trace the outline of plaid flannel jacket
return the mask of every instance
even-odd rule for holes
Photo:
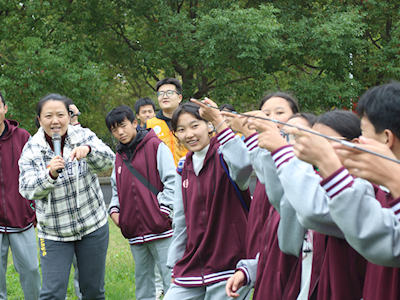
[[[46,141],[43,128],[39,129],[37,133],[26,143],[19,161],[20,174],[19,181],[19,190],[22,196],[28,199],[35,199],[38,224],[38,237],[63,242],[79,240],[84,236],[107,224],[107,214],[102,192],[96,173],[108,169],[113,166],[115,158],[113,151],[105,144],[89,129],[69,125],[63,151],[63,157],[66,162],[63,170],[55,180],[50,177],[48,167],[55,154]],[[85,145],[90,146],[91,150],[87,157],[78,161],[71,161],[69,155],[74,148]]]

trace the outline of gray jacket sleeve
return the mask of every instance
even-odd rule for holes
[[[301,253],[302,248],[304,240],[304,236],[307,231],[307,229],[302,226],[297,218],[296,212],[285,196],[281,199],[280,206],[280,215],[281,217],[278,228],[278,241],[280,250],[285,253],[291,255],[298,257]]]
[[[228,129],[219,134],[217,138],[221,143],[220,150],[223,155],[224,160],[228,168],[230,176],[242,191],[247,189],[249,185],[250,179],[251,174],[253,169],[247,154],[247,150],[245,144],[239,136],[235,136],[232,130]]]
[[[109,214],[111,214],[111,210],[113,209],[115,213],[115,209],[117,209],[119,213],[120,207],[119,200],[117,191],[116,178],[115,171],[115,167],[114,165],[110,179],[111,183],[112,193],[111,201],[109,205],[108,210]]]
[[[280,201],[284,195],[284,191],[282,185],[278,176],[276,167],[269,151],[258,147],[257,147],[249,152],[249,156],[250,160],[254,167],[256,171],[257,176],[261,183],[265,185],[266,194],[267,194],[269,201],[274,207],[280,215]]]
[[[171,244],[168,251],[167,266],[172,269],[178,261],[182,258],[186,248],[187,242],[187,230],[184,209],[182,194],[182,179],[180,174],[176,173],[175,178],[174,208],[173,222],[172,226],[174,231]]]
[[[328,205],[334,220],[342,230],[348,243],[358,252],[369,261],[375,264],[391,267],[400,268],[400,224],[398,218],[391,208],[382,208],[380,202],[376,200],[375,192],[373,186],[368,182],[362,179],[355,179],[351,187],[346,188],[332,198]]]
[[[250,288],[254,288],[256,281],[257,270],[259,259],[259,252],[256,257],[253,259],[244,259],[240,260],[237,264],[237,269],[240,269],[245,274],[247,281],[246,285],[250,287]]]
[[[320,184],[322,178],[315,173],[312,165],[300,160],[296,157],[294,157],[286,163],[281,164],[278,170],[278,174],[287,199],[297,213],[297,218],[304,228],[315,230],[320,233],[337,237],[344,238],[343,234],[331,217],[328,206],[329,196]]]
[[[167,207],[172,210],[174,202],[174,195],[175,179],[176,169],[171,151],[164,143],[160,143],[157,152],[157,167],[161,181],[164,186],[163,192],[159,193],[157,197],[160,205],[163,205]]]

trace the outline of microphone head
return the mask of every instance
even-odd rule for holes
[[[55,141],[61,141],[61,137],[59,133],[55,132],[54,134],[53,132],[52,139],[53,143]]]

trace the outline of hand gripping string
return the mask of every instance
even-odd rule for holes
[[[303,128],[290,124],[274,119],[262,117],[254,116],[242,113],[239,113],[235,111],[231,111],[230,113],[236,114],[242,116],[250,118],[265,120],[291,127],[310,133],[336,142],[348,147],[356,149],[376,156],[389,160],[396,163],[400,164],[400,160],[395,159],[367,149],[360,147],[350,142],[337,139],[328,136],[305,128]],[[211,105],[203,103],[201,103],[206,105],[211,108],[221,111],[219,108],[211,106]]]

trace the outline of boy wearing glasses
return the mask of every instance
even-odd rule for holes
[[[161,110],[157,112],[156,117],[151,119],[146,122],[146,128],[152,128],[160,139],[169,147],[173,155],[175,165],[177,165],[181,157],[185,156],[188,151],[184,146],[180,144],[177,138],[173,134],[171,130],[171,119],[174,112],[179,106],[182,99],[182,87],[179,81],[174,78],[164,78],[156,83],[155,87],[157,94],[158,102]]]

